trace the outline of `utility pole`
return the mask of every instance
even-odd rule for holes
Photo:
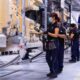
[[[63,28],[64,18],[64,10],[65,4],[65,0],[61,0],[61,9],[62,15],[61,13],[62,17],[62,26]]]
[[[72,0],[70,0],[69,9],[70,7],[70,25],[71,23],[71,19],[72,13],[71,15],[72,9]]]
[[[44,27],[45,26],[44,30],[46,31],[47,29],[47,10],[48,0],[45,0],[45,4],[44,2],[45,6],[45,20],[44,25],[45,23]]]
[[[26,0],[22,0],[22,35],[23,39],[26,33],[26,29],[25,20],[25,6]]]
[[[19,15],[18,8],[19,10],[19,0],[16,0],[16,5],[17,9],[16,14],[17,17],[16,24],[18,30],[20,26]]]

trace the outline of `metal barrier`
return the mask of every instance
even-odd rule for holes
[[[9,66],[13,64],[19,64],[20,62],[19,63],[21,56],[20,58],[20,54],[18,54],[14,59],[9,62],[5,64],[3,63],[4,64],[0,66],[0,69],[4,69]],[[22,70],[14,70],[14,71],[6,73],[6,74],[0,76],[0,77],[4,77],[12,74],[18,72]],[[44,51],[41,51],[40,53],[36,55],[29,59],[30,61],[31,63],[32,61],[32,60],[36,59],[36,58],[42,54],[43,54]],[[70,46],[67,42],[67,46],[68,45],[65,49],[66,51]],[[19,51],[18,50],[18,52],[19,52]]]
[[[5,64],[3,63],[0,67],[0,69],[7,67],[15,63],[17,64],[20,59],[20,55],[18,55],[18,56],[14,58],[14,59],[9,62]]]

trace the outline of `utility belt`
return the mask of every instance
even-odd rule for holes
[[[47,40],[45,44],[45,49],[47,50],[51,50],[56,49],[56,47],[55,40]]]

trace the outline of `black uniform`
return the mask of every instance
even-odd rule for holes
[[[58,70],[59,74],[63,69],[63,65],[64,55],[64,39],[63,38],[59,38],[59,46],[58,59]],[[63,34],[66,35],[66,32],[64,27],[60,27],[59,31],[60,29],[59,34]]]
[[[58,38],[55,38],[48,35],[47,39],[48,37],[47,43],[47,47],[46,60],[48,64],[50,70],[50,74],[51,73],[55,74],[53,75],[57,74],[58,66],[58,57],[57,59],[58,55],[58,51],[59,43]],[[58,27],[56,23],[54,24],[50,24],[48,27],[48,32],[53,33],[55,33],[55,28],[59,28]],[[54,42],[54,43],[56,47],[53,49],[49,49],[49,44],[50,42]],[[53,46],[54,46],[54,45],[53,44]]]
[[[78,61],[79,61],[79,35],[77,33],[77,29],[75,28],[71,30],[70,33],[70,34],[73,33],[74,35],[73,39],[71,39],[71,61],[75,61],[73,62]]]

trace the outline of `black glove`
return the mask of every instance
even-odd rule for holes
[[[48,34],[48,31],[46,31],[42,33],[47,34]]]

